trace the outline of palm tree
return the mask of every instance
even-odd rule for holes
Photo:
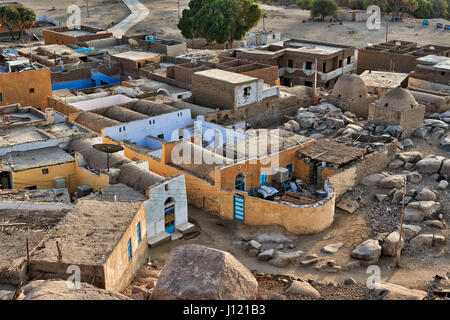
[[[19,28],[20,32],[19,39],[22,37],[25,29],[29,29],[33,27],[35,23],[36,19],[36,15],[35,15],[34,11],[28,8],[20,7],[17,8],[17,9],[19,13]]]
[[[17,8],[6,6],[1,6],[0,9],[0,22],[7,27],[13,40],[15,40],[14,36],[13,31],[18,26],[19,22],[19,16],[20,16],[19,12]]]

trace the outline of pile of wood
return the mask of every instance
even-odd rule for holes
[[[286,194],[282,197],[282,201],[288,202],[297,205],[304,205],[313,204],[317,201],[314,199],[310,198],[298,193],[288,191],[288,192],[284,193]]]

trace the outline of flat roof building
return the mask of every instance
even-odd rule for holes
[[[312,87],[314,84],[315,72],[317,72],[317,85],[321,87],[332,89],[338,77],[344,74],[356,72],[356,63],[355,48],[348,46],[303,40],[290,39],[285,41],[276,42],[266,46],[253,49],[236,49],[235,54],[236,58],[248,60],[270,65],[278,66],[281,84],[287,86],[304,85]]]
[[[0,106],[18,103],[22,105],[27,105],[42,109],[47,106],[47,97],[52,95],[50,69],[38,63],[30,63],[30,60],[20,55],[18,51],[11,49],[5,49],[0,52]]]
[[[108,193],[104,195],[97,194],[85,199],[80,199],[73,209],[57,224],[52,233],[51,238],[46,241],[46,246],[34,252],[30,258],[29,270],[31,275],[43,274],[43,278],[59,278],[66,279],[69,275],[66,270],[69,265],[77,265],[80,269],[81,281],[91,283],[99,287],[113,291],[120,291],[129,283],[140,268],[147,260],[147,229],[145,221],[146,217],[146,206],[141,195],[123,184],[124,193],[120,188],[115,190],[116,197],[112,199]]]
[[[61,27],[48,28],[43,30],[44,39],[45,45],[54,44],[60,44],[64,45],[71,44],[76,44],[76,42],[83,42],[98,39],[109,38],[113,36],[113,34],[106,30],[82,25],[78,29],[73,28],[73,29],[65,26]]]
[[[422,57],[432,54],[446,57],[450,57],[450,47],[446,46],[430,44],[419,47],[418,43],[399,40],[392,40],[387,42],[372,45],[358,50],[358,68],[357,73],[360,74],[367,70],[387,71],[392,72],[408,73],[414,70],[418,62],[416,59]]]
[[[377,71],[365,70],[360,76],[364,82],[366,86],[368,93],[371,94],[376,95],[380,98],[389,90],[400,86],[401,87],[406,88],[408,84],[408,80],[409,74],[405,73],[398,73],[381,71]]]

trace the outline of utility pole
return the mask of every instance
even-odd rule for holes
[[[388,30],[389,24],[389,20],[387,17],[386,22],[386,33],[385,42],[389,41],[388,40]]]
[[[264,11],[263,16],[263,31],[265,32],[266,31],[265,26],[265,20],[266,14]]]
[[[89,9],[88,0],[86,0],[87,14],[88,18],[89,16]]]
[[[180,10],[180,0],[177,1],[178,5],[178,19],[180,20],[181,19]]]
[[[403,226],[404,212],[404,206],[406,191],[406,179],[405,177],[403,182],[402,189],[402,205],[401,216],[399,232],[399,239],[398,241],[396,254],[397,258],[397,267],[400,268],[401,256],[401,250]]]
[[[316,98],[317,82],[317,71],[318,69],[317,64],[318,62],[316,57],[315,62],[315,69],[314,86],[314,103],[315,105]]]

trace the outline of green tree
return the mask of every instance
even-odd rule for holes
[[[297,5],[301,8],[306,10],[310,10],[313,4],[314,0],[298,0],[297,3]]]
[[[17,8],[6,6],[1,6],[0,9],[0,22],[7,27],[13,40],[15,40],[13,32],[14,29],[18,27],[20,14]]]
[[[321,21],[323,21],[326,16],[334,15],[337,11],[338,7],[337,3],[333,0],[315,0],[311,8],[311,14],[312,18],[315,18],[320,17]]]
[[[431,8],[432,6],[433,17],[437,18],[441,17],[444,18],[448,16],[448,4],[446,0],[430,0]]]
[[[417,0],[389,0],[388,4],[388,8],[392,13],[394,17],[401,17],[403,13],[408,12],[413,12],[418,8],[418,4]]]
[[[36,15],[32,9],[22,7],[18,7],[17,9],[19,13],[19,21],[18,25],[20,32],[19,39],[22,37],[25,29],[29,29],[33,27],[35,23],[36,19]]]
[[[227,42],[231,48],[234,41],[243,39],[248,31],[256,25],[264,13],[253,0],[191,0],[189,4],[189,9],[185,9],[179,22],[178,27],[181,31],[182,35],[187,39],[192,39],[198,37],[204,38],[209,42],[215,41],[220,44]]]
[[[417,0],[418,4],[418,8],[414,11],[412,12],[413,16],[414,16],[421,19],[425,19],[432,18],[433,16],[433,11],[431,3],[427,0]]]

